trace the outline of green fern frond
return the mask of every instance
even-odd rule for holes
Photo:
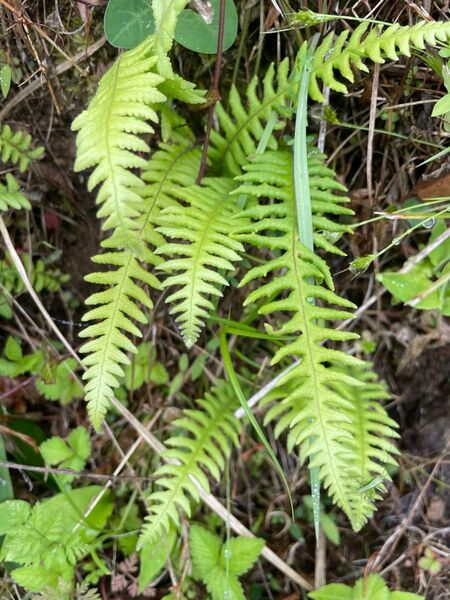
[[[164,79],[154,72],[157,58],[153,56],[153,38],[148,38],[137,47],[120,55],[112,66],[103,76],[99,84],[97,92],[87,108],[73,122],[72,129],[77,132],[77,158],[75,164],[75,171],[95,167],[87,182],[89,191],[100,185],[96,202],[102,206],[98,212],[98,218],[104,218],[103,229],[114,229],[119,231],[124,238],[123,245],[133,241],[130,232],[136,229],[136,219],[140,213],[132,206],[140,199],[135,189],[143,185],[141,179],[131,170],[145,167],[147,161],[137,153],[149,153],[149,145],[138,135],[153,133],[153,129],[149,122],[157,122],[157,115],[152,105],[163,101],[167,98],[156,88]]]
[[[356,374],[357,379],[362,381],[365,385],[355,387],[337,383],[335,387],[339,394],[350,402],[344,414],[349,418],[349,422],[343,425],[350,435],[348,442],[348,449],[350,456],[348,476],[354,487],[353,497],[350,517],[353,527],[358,532],[375,511],[375,501],[381,498],[386,489],[383,481],[391,479],[386,466],[397,466],[394,456],[399,453],[392,440],[399,437],[396,431],[398,424],[389,417],[381,402],[389,397],[384,385],[380,384],[375,373],[366,369],[360,369]]]
[[[351,67],[368,73],[368,68],[364,63],[364,59],[369,59],[373,62],[383,64],[388,57],[391,61],[397,61],[402,56],[410,57],[412,49],[423,50],[426,44],[435,45],[439,42],[447,42],[450,38],[450,22],[436,22],[422,21],[411,27],[407,26],[401,26],[397,23],[389,26],[378,25],[368,30],[371,23],[367,21],[361,23],[352,34],[347,30],[343,31],[334,42],[334,32],[329,33],[316,50],[313,58],[311,71],[309,93],[312,99],[321,102],[325,101],[317,80],[322,80],[325,85],[338,92],[348,93],[347,86],[336,78],[337,73],[349,82],[354,82],[354,74]]]
[[[189,517],[191,512],[190,497],[198,502],[199,496],[193,478],[199,483],[205,491],[210,492],[209,475],[218,482],[225,465],[225,460],[230,454],[232,445],[239,446],[238,437],[240,430],[240,423],[233,413],[236,407],[235,395],[229,384],[222,382],[197,402],[201,409],[185,409],[182,417],[173,422],[178,432],[165,443],[170,448],[163,453],[162,457],[172,460],[177,464],[165,464],[157,469],[155,476],[161,478],[157,480],[157,486],[162,489],[153,491],[148,498],[149,512],[140,540],[141,546],[159,538],[168,530],[171,523],[179,524],[179,509]]]
[[[32,136],[19,130],[15,132],[11,130],[10,125],[4,125],[0,130],[0,158],[3,163],[11,162],[14,165],[19,165],[19,170],[22,172],[26,171],[31,161],[39,159],[44,154],[44,147],[40,146],[35,148],[32,147]]]
[[[0,183],[0,211],[6,211],[10,209],[14,209],[19,210],[24,209],[29,210],[31,209],[31,205],[29,201],[20,191],[20,185],[10,173],[6,173],[5,180],[6,178],[5,184]]]
[[[341,309],[353,308],[353,304],[334,293],[331,275],[325,262],[298,241],[296,207],[293,186],[291,153],[278,151],[259,156],[244,169],[248,172],[237,179],[244,183],[234,192],[247,195],[259,200],[259,204],[244,211],[243,216],[252,219],[252,224],[237,229],[235,235],[241,240],[257,247],[271,250],[276,256],[250,270],[241,281],[241,286],[257,281],[259,286],[249,294],[245,304],[252,302],[261,303],[260,314],[289,314],[276,332],[271,325],[266,325],[267,332],[282,335],[300,334],[298,338],[278,349],[271,363],[275,364],[288,355],[301,358],[301,362],[284,377],[278,386],[288,386],[289,394],[268,411],[266,422],[277,419],[276,435],[289,428],[288,445],[290,450],[300,444],[302,460],[309,460],[311,468],[318,467],[321,480],[332,498],[350,516],[352,512],[352,496],[348,476],[348,467],[351,456],[348,447],[351,436],[346,425],[351,421],[347,413],[351,407],[349,400],[335,389],[337,383],[353,386],[363,385],[362,381],[342,371],[342,367],[364,367],[365,363],[341,351],[323,346],[327,341],[341,342],[357,338],[357,334],[337,330],[326,325],[326,321],[352,318],[352,313]],[[269,275],[271,279],[266,283],[259,281]],[[268,198],[272,204],[264,204],[262,198]],[[327,303],[341,308],[329,308]]]
[[[140,332],[130,319],[142,324],[148,322],[145,314],[135,305],[139,303],[150,309],[154,306],[147,293],[138,284],[145,284],[159,290],[160,284],[156,277],[148,272],[146,268],[160,264],[161,260],[152,250],[165,241],[162,235],[156,231],[156,222],[161,209],[176,204],[173,193],[181,185],[190,185],[194,183],[200,160],[200,151],[184,145],[163,145],[145,165],[143,173],[143,186],[138,189],[139,201],[134,209],[140,210],[136,224],[137,228],[136,237],[142,244],[141,263],[131,250],[114,250],[120,245],[114,234],[101,244],[112,251],[94,257],[93,262],[110,266],[110,271],[93,273],[87,276],[85,280],[98,285],[107,286],[105,291],[91,295],[85,303],[97,307],[83,316],[84,321],[98,320],[99,322],[82,331],[80,336],[94,338],[79,349],[88,355],[82,361],[88,368],[85,374],[88,408],[93,425],[98,431],[116,387],[123,375],[123,365],[130,363],[126,352],[136,353],[135,345],[126,337],[131,334],[140,337]]]
[[[228,281],[219,271],[234,271],[235,263],[241,260],[241,255],[244,249],[241,243],[231,238],[231,231],[235,225],[233,218],[238,212],[234,198],[229,195],[235,187],[234,181],[226,178],[212,178],[204,180],[202,186],[194,186],[178,189],[178,198],[185,204],[167,208],[161,213],[159,232],[166,236],[180,241],[165,244],[157,249],[157,254],[171,258],[159,266],[160,270],[169,274],[162,284],[163,288],[176,286],[179,288],[167,298],[167,302],[176,303],[170,313],[178,315],[176,319],[186,345],[190,348],[197,340],[204,322],[214,305],[210,298],[222,296],[221,288],[228,285]]]
[[[90,418],[95,430],[99,430],[115,388],[119,386],[119,379],[124,376],[122,366],[130,363],[126,352],[136,353],[136,348],[126,334],[141,337],[141,332],[131,319],[143,324],[148,321],[137,302],[150,309],[154,306],[147,294],[138,286],[139,282],[155,288],[159,285],[157,279],[143,268],[131,252],[112,252],[95,256],[92,260],[97,263],[117,266],[117,270],[89,274],[85,279],[92,283],[108,286],[106,290],[93,294],[86,300],[86,304],[96,306],[83,316],[82,321],[100,320],[80,332],[80,336],[93,338],[81,347],[80,352],[88,355],[82,360],[87,369],[82,378],[87,381],[85,388]]]
[[[232,176],[240,175],[242,171],[242,165],[246,163],[249,156],[253,155],[264,131],[265,126],[273,112],[282,117],[286,112],[289,104],[290,93],[289,72],[289,61],[286,57],[279,65],[276,74],[273,63],[269,68],[263,80],[263,98],[259,98],[257,90],[260,80],[256,75],[252,80],[246,91],[246,103],[242,100],[234,84],[231,88],[228,103],[230,108],[226,109],[221,102],[216,105],[216,114],[220,127],[220,132],[211,131],[210,147],[208,155],[218,172]],[[277,142],[273,134],[269,140],[267,147],[271,149],[277,149]],[[281,118],[275,126],[275,130],[282,128],[285,124]]]

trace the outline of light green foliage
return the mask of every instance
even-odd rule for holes
[[[157,230],[165,236],[182,241],[167,243],[158,248],[157,253],[169,257],[158,268],[169,275],[162,284],[163,288],[176,286],[178,289],[167,298],[167,302],[176,303],[171,313],[178,315],[176,319],[179,325],[184,341],[189,349],[197,340],[205,319],[214,308],[214,303],[208,298],[222,296],[221,287],[228,285],[228,281],[220,272],[233,271],[236,263],[240,261],[244,249],[241,243],[232,239],[230,235],[233,229],[233,218],[238,211],[234,198],[229,195],[236,185],[233,181],[225,178],[204,180],[202,186],[193,186],[179,190],[178,197],[185,204],[166,208],[158,219],[161,225]]]
[[[392,479],[386,469],[390,466],[396,466],[395,456],[398,452],[393,443],[393,439],[400,437],[396,431],[398,426],[388,415],[381,402],[389,397],[385,387],[377,381],[376,375],[368,369],[361,369],[354,373],[363,386],[349,386],[337,383],[335,387],[340,395],[347,400],[348,404],[343,413],[349,420],[341,426],[350,434],[346,445],[349,457],[347,475],[350,485],[352,511],[350,515],[353,527],[358,531],[375,512],[375,501],[381,498],[386,489],[383,481]]]
[[[77,471],[81,471],[85,467],[86,461],[89,457],[91,452],[91,446],[88,433],[84,427],[80,426],[73,430],[69,435],[66,443],[61,437],[55,436],[43,442],[40,446],[40,450],[45,462],[49,466],[57,466],[62,469],[69,469]],[[75,475],[58,475],[57,477],[61,483],[70,483],[75,479]]]
[[[169,376],[163,364],[155,360],[156,350],[149,342],[142,342],[137,348],[137,352],[133,360],[132,364],[125,366],[125,380],[124,378],[125,387],[130,391],[139,389],[145,382],[151,382],[157,385],[162,385],[168,382]]]
[[[315,591],[307,595],[314,600],[423,600],[423,596],[413,593],[397,591],[390,591],[382,577],[373,573],[364,578],[358,579],[353,587],[339,583],[326,585]]]
[[[200,157],[199,151],[185,145],[163,145],[145,165],[142,186],[139,190],[139,216],[136,220],[139,240],[142,244],[143,265],[130,249],[116,248],[115,235],[109,238],[101,245],[113,251],[94,256],[93,262],[112,266],[109,271],[93,273],[87,276],[87,280],[98,285],[107,286],[105,290],[91,295],[85,303],[96,307],[83,316],[84,321],[95,320],[99,321],[81,332],[80,336],[94,338],[81,347],[80,351],[87,354],[83,361],[88,368],[83,377],[86,381],[86,398],[91,419],[95,428],[99,429],[114,391],[119,385],[119,380],[124,376],[123,365],[128,366],[130,362],[126,352],[136,353],[136,347],[127,335],[141,336],[141,332],[130,318],[144,325],[148,320],[138,303],[150,309],[153,305],[149,295],[137,284],[145,284],[158,290],[160,284],[156,277],[144,267],[159,264],[161,260],[151,249],[164,243],[164,237],[156,231],[156,223],[161,210],[165,207],[176,205],[175,192],[180,185],[187,186],[194,182]]]
[[[18,165],[21,172],[26,171],[31,161],[39,159],[44,154],[44,148],[40,146],[36,148],[32,148],[32,139],[30,135],[19,130],[15,132],[11,129],[9,125],[0,126],[0,158],[3,163],[11,162],[14,165]]]
[[[22,253],[21,258],[30,280],[33,287],[38,293],[43,291],[55,293],[59,291],[64,283],[68,282],[70,278],[69,274],[64,273],[57,267],[47,264],[43,260],[39,258],[33,262],[32,256],[28,253]],[[25,292],[26,288],[20,275],[7,253],[4,258],[0,260],[0,291],[5,292],[0,295],[0,316],[8,319],[12,317],[11,298],[16,297]]]
[[[330,32],[316,50],[312,63],[309,93],[312,99],[321,102],[325,101],[318,80],[322,80],[323,84],[338,92],[348,93],[347,86],[336,78],[337,74],[352,83],[354,79],[353,68],[368,73],[368,69],[363,60],[368,59],[376,63],[384,63],[386,58],[392,61],[397,61],[402,56],[410,56],[413,49],[421,50],[425,48],[425,44],[434,45],[440,42],[445,42],[450,39],[450,22],[422,21],[411,27],[395,24],[387,26],[379,25],[370,27],[370,21],[364,21],[351,33],[346,29],[335,40],[334,32]]]
[[[21,345],[18,340],[10,336],[7,339],[4,349],[4,357],[0,357],[0,376],[15,377],[28,373],[36,374],[40,372],[43,367],[45,361],[42,351],[39,350],[29,355],[24,355],[22,349]]]
[[[20,186],[12,174],[6,173],[5,179],[5,184],[0,183],[0,212],[12,209],[18,210],[22,209],[31,210],[31,205],[27,198],[20,192]]]
[[[211,144],[208,153],[215,169],[222,175],[236,176],[241,174],[242,167],[247,161],[248,157],[254,154],[267,123],[274,111],[278,118],[274,130],[282,129],[284,125],[284,117],[288,112],[290,88],[289,79],[289,62],[287,58],[280,63],[276,73],[273,63],[269,68],[263,79],[263,91],[261,99],[258,94],[259,79],[256,75],[251,81],[246,91],[246,99],[242,99],[235,85],[231,86],[227,110],[221,102],[216,105],[216,113],[220,127],[220,131],[211,130]],[[267,147],[271,149],[276,149],[278,144],[275,137],[271,134]]]
[[[35,382],[36,388],[46,399],[54,401],[59,401],[61,405],[68,405],[72,400],[83,397],[83,388],[75,372],[78,366],[74,358],[69,357],[56,364],[49,361],[45,365],[40,372],[38,377]]]
[[[159,478],[157,482],[158,490],[153,491],[148,498],[149,511],[140,541],[140,546],[153,542],[170,529],[170,525],[179,523],[178,509],[189,517],[191,513],[190,497],[198,501],[199,496],[192,477],[209,493],[210,487],[205,471],[218,482],[225,463],[225,458],[229,456],[232,444],[238,446],[238,434],[240,430],[240,424],[233,414],[236,404],[231,387],[223,382],[198,401],[199,409],[185,409],[181,418],[175,420],[173,424],[176,429],[173,436],[166,440],[166,444],[170,448],[163,453],[163,458],[173,459],[177,464],[164,464],[157,469],[155,476]]]
[[[153,40],[149,37],[136,48],[121,54],[101,79],[97,92],[87,108],[73,122],[72,129],[79,132],[77,138],[77,157],[74,170],[79,171],[95,167],[89,178],[88,189],[93,190],[97,185],[101,186],[97,195],[97,203],[101,205],[97,217],[104,219],[103,228],[117,230],[125,247],[129,242],[127,234],[136,229],[136,217],[140,214],[132,205],[140,200],[134,188],[144,185],[141,180],[130,169],[141,168],[145,165],[145,159],[137,154],[149,152],[149,146],[139,135],[153,133],[153,129],[149,122],[157,122],[157,115],[152,106],[156,103],[165,101],[165,96],[156,88],[164,79],[154,72],[156,59],[153,55]]]
[[[445,316],[450,316],[450,238],[447,238],[411,269],[407,272],[386,271],[378,274],[377,278],[392,295],[394,300],[408,304],[419,310],[438,310]],[[446,233],[446,224],[442,221],[438,221],[434,227],[428,240],[428,245],[432,244],[440,236]]]
[[[439,559],[439,555],[433,552],[432,548],[426,547],[424,551],[424,555],[420,558],[418,563],[421,568],[422,569],[429,572],[432,576],[437,574],[441,572],[443,565]]]
[[[295,340],[282,346],[275,354],[272,365],[287,356],[299,357],[302,361],[284,377],[278,387],[286,387],[285,398],[274,405],[267,414],[266,421],[278,420],[275,430],[277,435],[289,428],[288,447],[291,451],[296,445],[300,445],[302,461],[308,459],[311,466],[319,468],[319,477],[332,498],[347,514],[356,528],[360,528],[363,522],[354,520],[355,483],[348,477],[351,453],[352,434],[349,430],[352,420],[348,413],[352,408],[351,402],[342,392],[338,384],[352,388],[364,385],[360,378],[343,371],[342,366],[349,369],[364,368],[365,363],[339,350],[327,348],[323,344],[330,341],[342,342],[355,339],[357,335],[331,328],[325,322],[353,317],[347,309],[352,308],[352,303],[334,293],[331,275],[325,262],[299,242],[292,179],[292,157],[290,153],[277,151],[258,156],[246,168],[247,174],[237,178],[244,183],[235,191],[257,199],[262,197],[273,199],[271,204],[261,203],[244,211],[243,215],[251,219],[253,223],[236,230],[236,237],[257,247],[272,251],[276,256],[249,270],[241,282],[241,286],[271,275],[267,283],[262,283],[248,295],[246,303],[260,303],[259,313],[263,315],[288,313],[288,319],[276,330],[270,325],[266,325],[267,332],[279,335],[300,334]],[[332,231],[335,223],[327,219],[322,225]],[[315,241],[324,234],[315,232]],[[381,426],[377,429],[381,436],[385,433]],[[342,308],[327,308],[328,303]],[[321,300],[320,306],[313,300]]]
[[[0,560],[19,564],[11,573],[13,578],[17,583],[30,591],[43,592],[49,588],[53,590],[66,590],[72,587],[75,564],[90,552],[97,544],[96,539],[98,532],[93,526],[100,529],[104,526],[113,506],[106,496],[91,513],[87,522],[73,530],[90,501],[101,489],[97,486],[90,486],[68,492],[71,502],[62,493],[49,500],[38,502],[31,508],[29,504],[22,500],[12,500],[2,503],[0,514],[0,535],[5,535],[0,554]],[[68,600],[69,596],[63,593],[60,600]]]
[[[204,582],[213,600],[245,600],[244,590],[238,578],[250,569],[257,559],[264,545],[263,540],[241,536],[230,539],[223,544],[220,537],[195,524],[190,527],[189,538],[189,543],[194,573],[194,577]]]

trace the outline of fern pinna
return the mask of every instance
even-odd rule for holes
[[[365,366],[362,361],[344,352],[324,346],[327,341],[344,342],[357,338],[357,334],[337,330],[327,325],[326,321],[351,318],[352,303],[334,293],[332,278],[326,263],[313,252],[300,243],[297,227],[295,196],[293,188],[292,155],[289,150],[275,152],[269,151],[257,157],[245,168],[246,173],[238,178],[243,183],[235,192],[257,200],[258,204],[244,211],[242,215],[252,220],[249,224],[236,229],[235,235],[242,241],[273,252],[274,257],[251,269],[242,279],[241,286],[257,281],[259,286],[248,294],[246,304],[258,302],[261,315],[287,313],[288,317],[275,332],[271,325],[266,325],[267,332],[282,335],[299,334],[297,338],[279,349],[271,362],[275,365],[286,356],[301,357],[301,362],[281,380],[279,387],[288,386],[289,394],[269,410],[266,421],[277,419],[276,431],[278,435],[288,428],[288,449],[300,444],[302,460],[308,459],[311,467],[319,468],[319,475],[332,499],[353,519],[354,483],[348,476],[349,462],[353,454],[348,450],[353,434],[348,430],[356,425],[348,415],[351,405],[345,395],[339,392],[338,383],[351,388],[363,385],[361,379],[343,371],[342,367],[359,370]],[[333,231],[333,223],[327,219],[320,224]],[[316,231],[315,239],[320,241],[325,233]],[[265,283],[259,281],[269,275],[270,279]],[[340,308],[329,308],[327,303]],[[354,521],[355,527],[362,526]]]

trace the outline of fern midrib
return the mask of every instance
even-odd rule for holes
[[[316,408],[316,415],[318,419],[322,433],[322,437],[326,447],[326,453],[329,458],[328,466],[330,466],[333,476],[335,488],[339,492],[343,507],[347,506],[346,498],[340,482],[340,478],[337,475],[334,468],[334,458],[329,446],[328,437],[323,417],[318,384],[318,379],[316,370],[315,351],[311,338],[311,334],[309,330],[309,321],[307,318],[306,308],[302,285],[302,279],[298,267],[296,250],[298,242],[298,233],[295,225],[297,222],[297,213],[296,204],[293,197],[292,199],[293,213],[294,217],[291,229],[291,249],[294,268],[294,272],[298,295],[304,320],[305,326],[304,331],[300,334],[305,336],[310,359],[311,371],[310,375],[313,381],[314,397],[314,401]]]
[[[109,139],[110,141],[110,136],[109,125],[111,117],[112,108],[114,103],[115,92],[117,87],[119,74],[119,68],[122,56],[119,56],[113,67],[114,71],[114,76],[112,88],[110,95],[106,113],[107,113],[106,121],[108,125],[105,129],[106,151],[109,168],[109,176],[112,182],[114,193],[113,192],[114,203],[116,207],[116,212],[118,216],[120,227],[124,233],[127,231],[123,221],[119,199],[115,175],[115,171],[111,157]]]

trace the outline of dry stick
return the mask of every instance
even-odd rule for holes
[[[373,210],[374,201],[373,194],[372,168],[373,154],[373,147],[375,124],[377,109],[377,103],[379,80],[380,67],[379,64],[375,64],[372,86],[372,91],[370,109],[370,118],[368,135],[367,152],[366,174],[367,176],[367,192],[371,210]]]
[[[0,215],[0,231],[13,262],[26,288],[39,310],[50,327],[64,346],[83,368],[85,368],[79,357],[62,334],[46,310],[32,286],[22,263],[15,249],[2,217]],[[195,479],[191,477],[198,490],[199,495],[208,507],[226,522],[229,522],[231,527],[237,534],[252,537],[256,537],[211,494],[207,493]],[[138,419],[115,398],[112,398],[111,403],[126,419],[154,451],[160,454],[166,450],[165,446],[150,432],[142,425]],[[262,556],[299,586],[309,591],[313,589],[309,581],[293,569],[275,553],[267,547],[263,547]],[[134,451],[134,446],[139,444],[142,440],[138,439],[126,455]],[[121,465],[129,459],[125,455],[116,471]],[[175,462],[168,457],[164,457],[165,462]]]
[[[196,479],[192,476],[190,476],[203,502],[214,512],[226,522],[229,522],[231,528],[236,534],[251,537],[255,537],[252,532],[248,529],[235,517],[211,494],[206,492]],[[152,449],[159,454],[164,452],[167,448],[154,436],[148,431],[132,413],[114,397],[111,402],[116,409],[138,432],[147,442]],[[276,554],[269,548],[265,546],[262,551],[261,555],[289,578],[303,588],[309,591],[313,589],[311,583],[305,578],[294,570]],[[168,457],[164,457],[165,461],[171,464],[179,464],[179,461]]]
[[[213,82],[211,104],[209,108],[207,124],[200,166],[196,181],[198,185],[201,181],[205,173],[210,139],[213,121],[215,106],[220,97],[219,86],[222,62],[225,16],[225,0],[220,0],[220,9],[218,35],[217,54]]]
[[[78,477],[102,481],[107,481],[112,484],[117,480],[152,480],[152,477],[135,475],[119,475],[114,472],[112,475],[106,474],[85,472],[62,468],[42,467],[0,460],[0,467],[22,471],[23,470],[33,472],[41,473],[47,476],[51,474],[54,475],[73,475]]]
[[[85,50],[81,51],[74,56],[70,61],[68,60],[56,66],[55,73],[58,76],[69,70],[73,66],[73,62],[79,62],[89,57],[93,54],[106,43],[106,38],[103,36]],[[11,110],[28,96],[41,87],[44,83],[44,79],[37,79],[29,84],[13,97],[0,112],[0,122],[9,114]]]

